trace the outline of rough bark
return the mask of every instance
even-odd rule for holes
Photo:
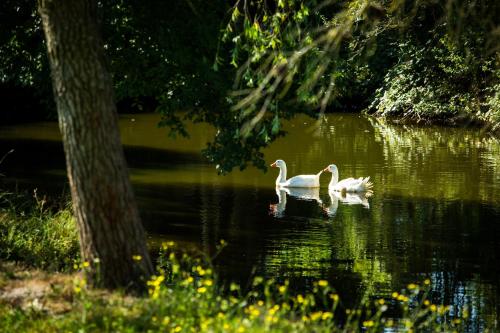
[[[60,128],[63,140],[74,212],[79,231],[82,258],[90,263],[88,278],[94,285],[110,288],[125,287],[140,288],[153,271],[147,250],[144,233],[129,178],[120,138],[112,81],[106,66],[103,43],[98,28],[97,1],[87,0],[38,0],[38,9],[41,16],[45,34]]]

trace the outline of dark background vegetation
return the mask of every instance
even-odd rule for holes
[[[417,122],[437,122],[462,125],[473,123],[492,131],[500,130],[499,3],[492,0],[478,1],[452,0],[445,2],[403,2],[377,3],[358,0],[334,2],[263,1],[241,2],[187,0],[170,2],[155,0],[140,1],[104,1],[100,3],[102,10],[102,29],[110,69],[113,75],[119,112],[158,112],[162,114],[161,125],[169,128],[174,133],[187,135],[182,122],[187,119],[208,122],[220,130],[204,153],[223,173],[235,167],[244,168],[248,161],[259,167],[265,168],[260,149],[282,134],[280,120],[299,112],[317,114],[317,110],[366,112]],[[0,5],[0,97],[3,102],[0,118],[1,124],[49,119],[56,117],[40,19],[36,13],[36,2],[25,0],[5,0]],[[270,94],[272,101],[258,124],[251,128],[250,135],[240,130],[258,113],[260,104],[244,108],[234,108],[246,95],[233,93],[254,89],[263,79],[269,67],[264,63],[277,64],[276,59],[287,58],[332,27],[341,26],[347,21],[352,23],[342,31],[335,48],[319,45],[308,52],[301,62],[287,69],[294,81],[283,83],[284,88]],[[324,72],[310,83],[318,66],[324,66]],[[327,87],[333,87],[325,100]]]

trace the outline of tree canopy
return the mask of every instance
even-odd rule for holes
[[[172,134],[187,135],[183,121],[200,121],[212,124],[217,130],[213,140],[204,151],[205,156],[217,166],[219,172],[226,173],[235,167],[245,168],[249,162],[260,168],[265,168],[261,149],[283,134],[281,122],[299,112],[317,116],[329,111],[362,111],[419,121],[477,122],[499,131],[500,115],[500,95],[498,1],[450,0],[444,3],[431,1],[403,1],[379,2],[368,0],[328,1],[265,0],[232,2],[190,0],[174,2],[148,1],[100,2],[104,44],[115,86],[119,110],[129,111],[156,110],[162,114],[161,126],[169,128]],[[4,27],[0,36],[0,81],[3,87],[24,87],[50,108],[50,83],[43,39],[33,2],[6,0],[0,6],[0,14]]]

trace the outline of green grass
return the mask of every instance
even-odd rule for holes
[[[31,199],[28,195],[6,192],[1,192],[0,197],[0,259],[22,262],[27,265],[53,271],[66,270],[72,266],[74,261],[79,258],[79,246],[75,223],[70,208],[56,209],[46,208],[46,199],[40,199],[35,193]]]

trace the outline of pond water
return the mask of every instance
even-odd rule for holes
[[[409,283],[431,278],[433,299],[437,302],[470,307],[472,316],[495,318],[499,315],[500,285],[500,142],[478,130],[391,125],[375,119],[353,114],[331,114],[320,125],[308,117],[298,117],[284,125],[289,134],[264,151],[268,164],[279,158],[286,160],[289,175],[315,173],[334,162],[340,170],[340,178],[370,176],[374,184],[374,195],[368,198],[356,197],[337,198],[328,194],[329,172],[321,176],[322,188],[316,192],[276,192],[273,186],[279,170],[271,168],[266,174],[251,168],[220,177],[199,153],[214,131],[205,125],[189,125],[190,139],[169,139],[165,129],[157,128],[158,115],[121,116],[120,123],[126,155],[144,223],[153,246],[164,240],[174,240],[181,244],[214,253],[216,245],[222,238],[229,244],[215,260],[215,266],[223,279],[246,283],[254,275],[287,279],[298,289],[308,289],[316,279],[328,279],[343,299],[355,301],[364,295],[385,297]],[[56,123],[37,123],[0,128],[0,156],[10,149],[16,149],[1,165],[3,187],[15,184],[23,188],[35,188],[44,193],[67,193],[63,152]]]

